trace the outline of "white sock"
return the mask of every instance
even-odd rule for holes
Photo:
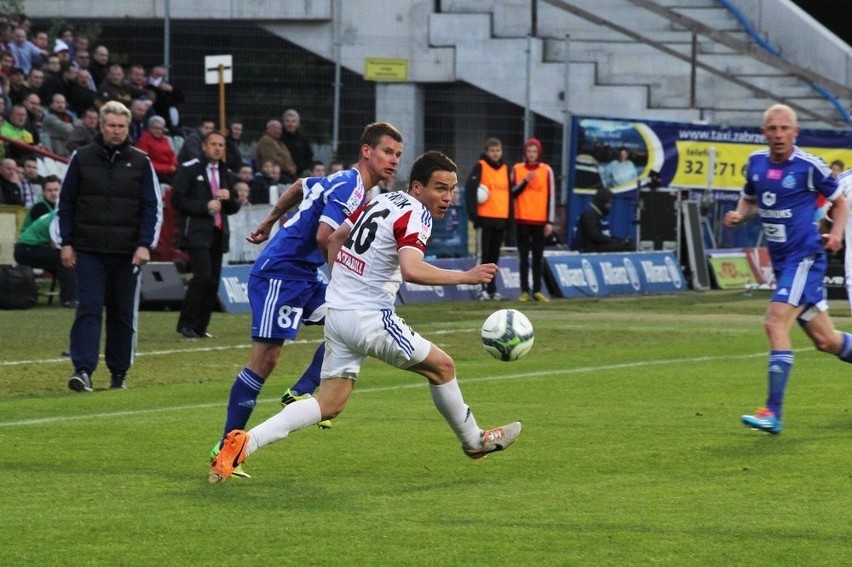
[[[449,382],[442,385],[430,384],[430,390],[434,405],[443,416],[462,444],[464,448],[478,448],[481,443],[481,430],[478,426],[470,408],[465,404],[456,377]]]
[[[321,413],[320,406],[314,397],[294,402],[284,407],[280,412],[253,428],[249,432],[249,441],[246,452],[246,456],[250,455],[258,449],[286,437],[292,432],[310,425],[319,423],[321,419]]]

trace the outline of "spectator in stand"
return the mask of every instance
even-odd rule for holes
[[[49,107],[49,111],[45,116],[43,122],[43,128],[50,140],[52,152],[64,157],[71,156],[67,148],[67,143],[74,128],[79,122],[72,114],[67,111],[67,103],[65,97],[60,92],[54,95]]]
[[[144,91],[148,85],[145,69],[141,64],[132,64],[129,71],[128,81],[130,86],[140,91]]]
[[[172,132],[180,126],[180,115],[178,105],[184,101],[184,97],[183,93],[172,85],[168,80],[165,66],[154,66],[147,80],[147,89],[153,91],[155,95],[153,108],[156,115],[163,117],[166,121],[167,131]]]
[[[326,168],[323,162],[319,161],[314,161],[310,170],[310,177],[326,177]]]
[[[19,26],[13,29],[12,33],[13,39],[10,46],[16,62],[16,66],[22,69],[27,76],[34,67],[40,64],[42,57],[41,50],[35,45],[27,39],[27,33],[25,29]]]
[[[276,164],[271,160],[266,160],[261,163],[261,170],[255,174],[254,178],[250,184],[250,192],[249,199],[252,204],[270,204],[270,186],[278,184],[279,180],[274,171]]]
[[[23,194],[26,208],[35,207],[37,202],[40,200],[43,193],[43,183],[39,173],[37,160],[34,156],[30,155],[22,158],[19,169],[19,179]]]
[[[189,254],[193,277],[188,286],[177,325],[177,332],[187,338],[213,338],[208,332],[211,315],[217,303],[223,256],[229,250],[229,226],[227,216],[239,211],[238,193],[234,188],[233,175],[229,172],[222,161],[225,149],[225,136],[219,132],[211,131],[203,140],[201,157],[181,164],[174,178],[172,204],[180,214],[180,248]]]
[[[27,118],[25,128],[31,132],[33,136],[33,144],[38,145],[41,141],[41,132],[44,116],[44,112],[39,95],[35,93],[29,93],[24,99],[22,104],[25,108],[27,112]]]
[[[62,41],[66,46],[69,51],[73,48],[74,42],[74,33],[73,29],[69,27],[64,27],[66,28],[61,29],[57,37],[57,41]]]
[[[238,194],[238,201],[241,207],[251,204],[249,200],[250,189],[249,184],[241,180],[237,180],[234,185],[235,188]]]
[[[83,35],[76,35],[73,40],[73,43],[69,44],[70,48],[70,55],[72,60],[77,60],[81,52],[88,52],[90,44],[89,38]]]
[[[92,54],[92,59],[89,66],[89,72],[91,73],[94,84],[99,86],[106,78],[110,64],[109,57],[109,51],[105,46],[101,45],[95,48]]]
[[[64,93],[63,86],[63,74],[61,65],[57,56],[52,54],[47,59],[45,64],[42,68],[44,75],[43,83],[38,92],[39,96],[45,100],[50,100],[55,93],[60,92]]]
[[[22,188],[20,184],[20,175],[18,171],[18,166],[14,159],[7,158],[0,161],[0,189],[3,195],[3,202],[7,205],[14,205],[25,206],[25,201]]]
[[[0,75],[8,78],[10,76],[11,72],[15,65],[14,55],[9,51],[0,51]]]
[[[552,233],[555,210],[555,179],[551,166],[541,161],[542,145],[538,139],[530,138],[524,144],[524,162],[515,164],[512,176],[513,181],[512,194],[517,235],[517,242],[521,290],[519,301],[528,301],[531,297],[537,301],[546,303],[550,300],[541,292],[543,269],[544,240]],[[529,280],[530,256],[532,260],[532,288]]]
[[[34,33],[32,43],[39,49],[42,60],[46,59],[50,53],[49,44],[49,37],[47,32],[41,30]]]
[[[12,28],[7,17],[3,14],[3,19],[0,23],[0,50],[5,51],[9,51],[12,40]]]
[[[14,104],[22,104],[26,96],[34,91],[30,89],[28,84],[27,84],[24,72],[21,68],[15,67],[10,71],[8,79],[9,80],[8,93],[9,100]]]
[[[185,138],[183,145],[178,154],[178,163],[182,164],[192,159],[200,158],[203,152],[202,147],[203,141],[209,133],[213,132],[215,128],[215,124],[214,120],[208,117],[202,117],[199,122],[197,128],[193,129]]]
[[[265,133],[261,137],[256,144],[255,163],[262,163],[267,160],[270,160],[281,168],[282,176],[281,182],[292,183],[298,175],[297,167],[288,149],[281,140],[282,132],[282,123],[274,119],[267,122]]]
[[[330,174],[345,170],[345,166],[343,162],[339,160],[333,160],[329,165],[329,174]]]
[[[240,166],[239,170],[235,174],[237,179],[243,181],[249,185],[251,185],[251,183],[254,178],[254,174],[251,165],[245,163]]]
[[[21,232],[25,230],[36,220],[49,213],[54,211],[58,197],[61,180],[57,177],[52,175],[46,177],[42,182],[41,195],[35,203],[29,209],[23,222]],[[26,180],[27,174],[27,165],[25,162],[24,173],[21,177],[22,184]],[[32,157],[27,159],[35,163],[35,158]]]
[[[69,153],[75,151],[79,148],[93,142],[98,131],[98,109],[91,107],[83,112],[83,116],[81,122],[74,126],[66,144],[66,147]]]
[[[228,135],[226,139],[226,155],[225,162],[227,166],[232,172],[237,173],[243,165],[243,158],[239,146],[244,127],[242,120],[238,119],[231,119],[228,129]]]
[[[89,66],[91,62],[91,56],[88,51],[78,51],[70,64],[79,70],[88,70]]]
[[[78,308],[76,286],[76,275],[73,267],[65,267],[61,260],[61,252],[52,243],[50,231],[50,225],[54,220],[56,213],[55,209],[51,209],[48,213],[37,219],[24,229],[14,247],[14,258],[17,263],[48,271],[58,278],[60,287],[60,302],[63,307],[72,308]],[[55,177],[51,184],[56,186],[55,193],[59,191],[59,179]]]
[[[97,106],[97,92],[92,83],[91,77],[88,71],[84,70],[78,70],[76,76],[76,81],[65,90],[65,94],[69,108],[77,117],[81,117],[86,109]]]
[[[36,92],[42,100],[48,100],[50,99],[43,96],[41,90],[45,80],[45,72],[40,67],[32,69],[26,80],[26,88],[31,92]]]
[[[146,153],[151,161],[160,183],[171,184],[173,176],[177,168],[178,162],[170,142],[167,137],[165,129],[166,123],[164,118],[155,115],[148,120],[147,129],[143,131],[139,138],[135,143],[136,147]]]
[[[281,140],[287,148],[292,158],[296,165],[297,171],[294,175],[297,177],[303,175],[311,169],[314,163],[313,151],[310,142],[300,131],[300,117],[297,111],[293,109],[287,109],[283,115],[283,132],[281,136]]]
[[[68,44],[61,39],[57,39],[54,48],[53,52],[57,57],[61,65],[65,65],[70,63],[71,59],[70,49]]]
[[[131,101],[144,93],[133,87],[125,80],[125,75],[121,65],[113,64],[109,66],[106,78],[99,86],[99,97],[102,102],[115,101],[120,102],[126,106],[130,105]]]
[[[148,101],[136,97],[130,104],[131,120],[129,131],[130,141],[134,144],[138,141],[145,129],[145,125],[148,118],[147,115],[149,107]]]
[[[0,128],[0,135],[13,140],[29,145],[34,145],[34,139],[32,133],[26,129],[27,115],[27,109],[22,105],[14,105],[10,111],[6,120]],[[19,159],[31,152],[8,142],[5,154],[8,158]],[[6,203],[10,203],[7,198]]]

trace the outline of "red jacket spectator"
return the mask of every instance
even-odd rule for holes
[[[171,179],[177,168],[177,159],[168,139],[164,134],[163,125],[157,123],[151,119],[147,130],[143,131],[135,145],[139,149],[147,153],[153,165],[155,171],[161,183],[170,183]]]

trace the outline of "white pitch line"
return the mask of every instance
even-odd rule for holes
[[[650,366],[703,362],[718,360],[747,359],[767,356],[766,352],[730,356],[705,356],[681,359],[663,359],[561,369],[547,370],[463,379],[464,383],[500,381],[524,378],[537,378],[558,375],[567,375],[601,371],[634,368]],[[224,399],[221,403],[210,403],[110,412],[72,416],[55,416],[14,421],[0,421],[0,428],[18,427],[97,419],[114,418],[169,412],[177,412],[218,407],[223,407],[227,404]],[[417,382],[412,384],[356,389],[353,394],[365,394],[425,387],[425,383]],[[279,402],[279,398],[259,400],[259,403]]]
[[[248,349],[252,346],[248,342],[237,345],[233,345],[202,347],[179,349],[174,349],[144,352],[136,352],[134,357],[159,356],[188,353],[210,352],[241,349]],[[0,367],[5,366],[32,365],[37,364],[52,364],[68,362],[70,358],[64,357],[52,358],[26,360],[0,361]],[[429,335],[438,335],[465,332],[472,332],[474,329],[461,329],[457,330],[448,330],[430,331]],[[314,339],[310,340],[304,339],[302,340],[295,340],[284,344],[284,346],[296,344],[317,344],[323,339]],[[104,355],[100,355],[100,359],[104,360]]]

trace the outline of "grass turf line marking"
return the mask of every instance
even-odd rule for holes
[[[672,364],[703,362],[717,360],[746,359],[767,356],[765,352],[732,356],[705,356],[681,359],[663,359],[622,363],[554,370],[548,370],[464,379],[464,383],[487,382],[524,378],[537,378],[558,375],[566,375],[609,370],[613,370]],[[109,412],[71,416],[55,416],[14,421],[0,421],[0,428],[18,427],[66,422],[150,414],[169,412],[223,407],[226,402],[197,404],[158,408]],[[411,389],[425,387],[425,382],[382,387],[364,388],[356,390],[352,395]],[[258,400],[258,403],[279,403],[280,397]]]
[[[172,349],[166,350],[134,353],[134,357],[159,356],[186,353],[193,353],[223,351],[228,350],[247,349],[251,348],[251,342],[235,345],[217,346],[180,349]],[[71,360],[67,357],[26,360],[0,361],[0,366],[11,366],[41,364],[53,364],[67,362]],[[284,346],[293,345],[318,344],[321,339],[313,339],[311,340],[303,339],[286,342]],[[447,330],[431,332],[430,334],[437,335],[472,331],[471,330]],[[104,355],[100,354],[100,360],[104,360]]]

